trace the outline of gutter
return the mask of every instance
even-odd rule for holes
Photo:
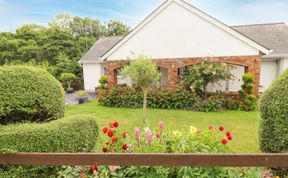
[[[261,57],[265,59],[274,58],[288,58],[288,53],[283,53],[285,54],[277,54],[265,55]]]

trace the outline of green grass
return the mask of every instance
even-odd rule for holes
[[[227,111],[223,112],[213,112],[209,113],[180,110],[148,109],[147,118],[150,128],[154,128],[158,126],[159,121],[163,120],[165,123],[168,130],[188,130],[189,126],[192,125],[200,129],[208,129],[209,125],[216,126],[224,125],[225,129],[231,131],[234,140],[227,145],[234,151],[240,153],[251,153],[260,152],[258,138],[258,127],[259,119],[258,112]],[[132,134],[135,127],[140,127],[142,128],[148,125],[142,124],[141,117],[142,109],[124,108],[112,108],[101,106],[95,101],[90,102],[82,105],[70,106],[66,109],[66,116],[78,114],[91,114],[97,118],[100,128],[106,126],[109,122],[118,121],[121,125],[121,129],[126,130]]]

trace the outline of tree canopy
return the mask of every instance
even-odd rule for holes
[[[49,70],[55,77],[59,78],[61,73],[68,72],[74,73],[78,77],[82,77],[82,70],[78,63],[80,59],[98,39],[105,36],[122,35],[129,33],[130,28],[123,23],[117,20],[111,20],[108,22],[101,22],[97,19],[85,18],[62,13],[62,14],[57,15],[53,21],[49,23],[47,27],[34,24],[25,24],[14,31],[16,32],[0,32],[0,65],[9,64],[22,64],[26,63],[38,65],[44,63],[48,66]]]

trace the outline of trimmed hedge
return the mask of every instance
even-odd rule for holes
[[[43,69],[33,67],[23,66],[4,66],[0,68],[0,124],[5,124],[17,122],[28,121],[36,122],[43,121],[58,119],[64,116],[65,104],[65,96],[64,91],[60,83],[49,73]]]
[[[14,124],[0,127],[0,152],[91,152],[94,150],[98,135],[98,126],[95,118],[88,116],[77,115],[75,116],[69,117],[47,123],[38,124],[36,123]],[[29,166],[0,166],[0,176],[9,177],[57,177],[57,172],[61,167]]]
[[[260,147],[263,152],[276,153],[284,153],[288,152],[288,69],[282,75],[275,80],[272,84],[261,96],[259,102],[259,107],[261,119],[260,124],[259,134],[260,138]],[[288,170],[286,170],[286,175],[288,175]],[[281,174],[285,174],[282,172],[281,170]]]
[[[237,110],[239,106],[238,100],[232,99],[226,96],[222,93],[211,96],[204,100],[203,100],[193,92],[188,91],[182,88],[179,88],[174,91],[159,89],[152,90],[148,92],[147,102],[147,106],[151,108],[172,109],[184,109],[198,111],[204,111],[209,112],[225,110]],[[143,101],[143,92],[138,91],[131,87],[120,86],[116,86],[111,88],[103,88],[99,89],[98,95],[100,104],[105,106],[112,107],[123,107],[138,108],[142,107]]]
[[[0,127],[0,150],[3,152],[87,152],[92,151],[96,143],[98,126],[95,119],[92,117],[79,115],[65,118],[47,123],[40,124],[36,123],[14,124]]]

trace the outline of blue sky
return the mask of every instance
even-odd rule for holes
[[[33,23],[45,25],[55,17],[59,13],[64,12],[83,17],[89,17],[103,21],[107,21],[110,19],[117,19],[122,21],[132,27],[134,27],[138,23],[162,3],[165,1],[163,0],[0,0],[0,31],[11,31],[25,23]],[[258,23],[283,22],[288,23],[288,0],[185,0],[188,2],[216,18],[229,25]]]

